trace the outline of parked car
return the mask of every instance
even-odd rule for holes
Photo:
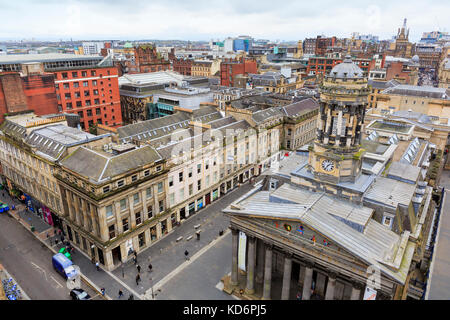
[[[85,291],[82,289],[73,289],[70,291],[70,295],[73,301],[74,300],[90,300],[91,298],[89,294]]]

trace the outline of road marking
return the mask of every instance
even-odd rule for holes
[[[219,281],[215,287],[220,291],[223,291],[224,285],[225,284],[221,281]],[[231,293],[231,297],[235,299],[236,300],[242,300],[240,299],[236,296],[232,294]]]
[[[54,282],[55,281],[57,283],[58,287],[63,287],[54,277],[50,275],[50,276]]]
[[[228,230],[221,236],[217,238],[201,249],[197,252],[187,261],[185,261],[170,273],[153,286],[153,291],[161,290],[162,286],[164,285],[170,280],[174,277],[191,263],[198,259],[199,257],[213,246],[219,241],[223,239],[225,236],[231,232],[230,229],[226,229]],[[146,300],[151,299],[151,288],[147,290],[143,296],[143,298],[148,299]]]
[[[36,264],[32,262],[30,263],[33,265],[44,274],[46,281],[48,281],[48,280],[47,276],[46,271]]]

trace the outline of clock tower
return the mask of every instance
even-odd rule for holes
[[[310,149],[308,169],[314,176],[314,180],[335,184],[342,182],[354,182],[361,175],[362,155],[364,151],[361,147],[361,133],[369,91],[367,84],[367,79],[360,68],[352,62],[351,58],[348,54],[342,64],[336,65],[324,79],[319,88],[320,92],[320,108],[317,131],[317,135],[312,148]]]

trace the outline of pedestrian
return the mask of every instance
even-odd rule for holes
[[[137,253],[134,249],[134,253],[133,251],[135,257],[137,258]]]
[[[95,257],[93,256],[91,260],[92,264],[95,264]]]
[[[96,263],[96,267],[97,271],[100,271],[99,264],[98,260]]]
[[[129,300],[134,300],[134,295],[132,294],[131,293],[128,299]]]
[[[55,239],[55,245],[58,245],[58,241],[59,243],[58,239]]]
[[[152,270],[152,264],[149,264],[148,267],[150,273]]]
[[[118,298],[120,299],[123,295],[123,293],[121,289],[120,288],[118,294],[119,294]]]
[[[137,258],[135,257],[133,257],[134,264],[136,265],[137,263]]]
[[[136,280],[136,285],[138,285],[140,280],[141,280],[139,273],[138,275],[137,273]]]
[[[64,242],[65,239],[63,235],[60,235],[61,242]]]
[[[185,252],[184,252],[186,260],[190,260],[188,256],[189,254],[189,253],[186,249]]]
[[[139,274],[141,270],[141,266],[140,265],[136,265],[136,267]]]
[[[102,296],[105,296],[105,288],[101,288],[101,292]]]

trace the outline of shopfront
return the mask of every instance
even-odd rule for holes
[[[189,215],[187,217],[190,215],[195,213],[195,202],[191,202],[189,205],[188,210]]]
[[[201,207],[202,209],[204,205],[203,198],[203,197],[199,198],[197,200],[197,210],[201,209]]]
[[[216,190],[213,190],[212,195],[212,201],[216,200],[218,197],[218,189],[214,189]]]

